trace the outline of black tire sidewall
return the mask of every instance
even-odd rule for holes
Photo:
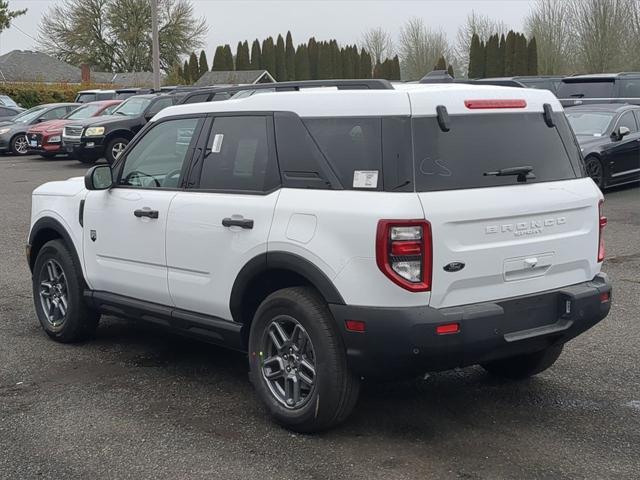
[[[117,159],[112,156],[112,150],[113,146],[117,143],[123,143],[128,146],[129,140],[123,137],[118,137],[110,140],[107,144],[105,154],[106,159],[109,164],[113,165]]]
[[[290,428],[323,421],[322,417],[336,410],[340,403],[342,384],[336,368],[341,368],[340,353],[334,350],[342,347],[333,343],[327,334],[322,319],[317,318],[314,312],[308,310],[306,306],[286,297],[286,290],[284,296],[277,292],[265,300],[256,313],[251,330],[249,344],[250,376],[258,395],[278,422]],[[303,407],[294,410],[286,408],[274,398],[262,376],[260,352],[264,332],[268,324],[278,315],[287,315],[294,318],[305,328],[313,346],[316,359],[315,366],[316,372],[315,387],[308,402]]]
[[[82,329],[85,316],[82,282],[78,276],[76,267],[70,253],[62,241],[58,240],[52,240],[44,245],[40,250],[35,262],[32,277],[32,283],[34,299],[34,305],[38,319],[42,327],[49,336],[62,341],[67,341],[71,339]],[[52,326],[47,320],[42,307],[39,295],[39,285],[42,268],[49,259],[53,259],[57,261],[63,270],[67,284],[67,290],[68,306],[65,321],[58,327]]]
[[[594,179],[594,183],[602,190],[607,187],[606,186],[606,173],[604,165],[602,161],[597,157],[593,155],[589,155],[585,160],[585,165],[590,162],[596,162],[600,165],[600,169],[602,173],[601,181],[596,183]]]
[[[26,134],[16,134],[11,140],[11,141],[10,145],[12,154],[16,156],[24,156],[28,154],[28,149],[26,152],[22,153],[18,152],[15,145],[18,138],[23,137],[26,139]]]

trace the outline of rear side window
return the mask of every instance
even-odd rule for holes
[[[615,97],[615,85],[613,80],[608,81],[574,82],[563,81],[558,88],[557,94],[558,98],[611,98]]]
[[[319,148],[345,189],[356,188],[364,188],[373,190],[382,189],[382,119],[378,117],[339,117],[335,118],[304,118],[303,122]]]
[[[208,139],[207,154],[202,167],[199,188],[207,190],[230,190],[252,192],[262,192],[269,191],[276,187],[279,183],[277,166],[272,151],[270,137],[271,133],[271,118],[266,116],[231,116],[229,117],[216,117],[213,122],[213,126]]]
[[[540,112],[526,113],[455,115],[450,116],[450,131],[442,132],[435,117],[416,117],[413,121],[415,179],[417,191],[430,191],[513,185],[517,183],[517,176],[485,176],[484,172],[491,172],[510,167],[531,166],[536,178],[527,182],[540,182],[571,179],[581,175],[579,164],[580,154],[574,139],[562,114],[553,115],[558,127],[548,127]]]
[[[626,79],[620,79],[621,93],[621,97],[626,98],[640,98],[640,78],[630,78]]]

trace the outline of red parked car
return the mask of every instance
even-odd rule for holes
[[[32,127],[28,130],[26,135],[29,146],[29,150],[34,154],[38,154],[45,158],[51,158],[58,154],[63,154],[61,139],[64,126],[75,121],[103,115],[109,115],[123,100],[106,100],[87,103],[76,109],[62,119],[52,120],[37,124]]]

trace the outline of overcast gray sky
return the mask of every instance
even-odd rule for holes
[[[512,28],[519,29],[533,2],[528,0],[377,0],[261,0],[192,0],[196,14],[205,17],[209,26],[206,49],[211,60],[216,45],[230,43],[234,51],[238,40],[262,38],[291,30],[295,43],[303,42],[311,36],[321,39],[335,38],[341,43],[357,43],[362,32],[372,27],[383,26],[395,37],[401,26],[407,19],[414,16],[422,18],[429,27],[443,29],[452,43],[455,39],[458,26],[464,22],[466,15],[473,10],[503,21]],[[42,16],[51,5],[62,0],[9,0],[12,9],[29,8],[28,13],[14,21],[14,26],[0,36],[0,54],[16,49],[33,49],[35,42],[31,37],[37,37],[38,25]]]

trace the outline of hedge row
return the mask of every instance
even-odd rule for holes
[[[66,102],[72,102],[75,98],[78,91],[83,90],[97,88],[114,88],[110,85],[90,84],[69,84],[65,83],[59,84],[29,83],[0,83],[0,94],[10,96],[17,103],[25,108],[30,108],[37,105],[49,103]]]

